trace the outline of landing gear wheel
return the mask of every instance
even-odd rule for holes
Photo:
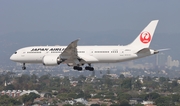
[[[22,70],[26,70],[26,67],[22,67]]]
[[[26,70],[25,63],[23,63],[23,65],[22,70]]]
[[[86,65],[85,70],[94,71],[94,68],[89,66],[87,66]]]
[[[94,69],[95,68],[91,67],[90,71],[94,71]]]
[[[82,67],[74,66],[73,69],[75,70],[82,71]]]

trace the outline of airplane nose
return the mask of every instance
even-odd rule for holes
[[[15,61],[15,56],[13,55],[15,54],[11,55],[10,60]]]

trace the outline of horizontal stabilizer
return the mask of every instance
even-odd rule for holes
[[[136,54],[149,52],[151,50],[148,48],[144,48],[140,50],[139,50]]]

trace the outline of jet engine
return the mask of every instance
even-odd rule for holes
[[[43,63],[43,65],[48,66],[55,66],[60,64],[61,62],[61,60],[59,56],[45,55],[47,56],[44,56],[42,61]]]

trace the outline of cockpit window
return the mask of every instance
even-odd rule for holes
[[[17,54],[17,52],[13,53],[16,54]]]

